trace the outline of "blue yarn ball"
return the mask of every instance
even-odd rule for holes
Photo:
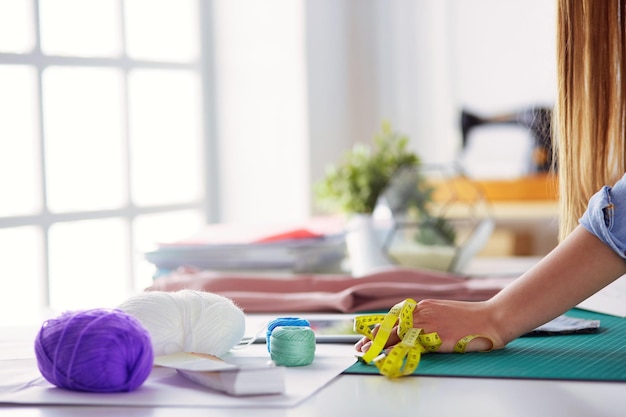
[[[266,337],[266,343],[268,352],[271,352],[271,346],[270,342],[272,333],[275,328],[281,326],[303,326],[310,327],[310,323],[308,320],[296,317],[279,317],[269,322],[267,326]]]
[[[95,392],[130,392],[139,387],[149,377],[153,364],[153,352],[149,333],[137,319],[121,310],[101,309],[62,313],[59,317],[45,321],[35,339],[35,352],[38,366],[41,373],[46,380],[58,387],[76,391]]]

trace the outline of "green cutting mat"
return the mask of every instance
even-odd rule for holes
[[[423,355],[420,363],[414,375],[427,376],[479,377],[500,378],[539,379],[617,381],[626,381],[626,319],[574,309],[566,314],[572,317],[600,320],[600,332],[589,334],[573,334],[567,335],[522,337],[513,341],[504,349],[483,353],[449,354],[439,354],[435,353]],[[378,370],[375,366],[358,363],[343,372],[347,374],[378,374]]]

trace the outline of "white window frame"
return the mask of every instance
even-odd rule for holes
[[[9,65],[23,65],[35,69],[37,74],[36,89],[38,104],[37,115],[39,127],[37,132],[40,149],[39,159],[42,209],[35,214],[4,217],[0,216],[0,229],[27,226],[34,226],[40,229],[43,240],[39,297],[39,303],[43,312],[50,308],[49,261],[49,239],[48,234],[51,226],[57,223],[112,218],[123,218],[131,225],[134,218],[141,215],[172,212],[183,210],[198,210],[207,222],[216,222],[219,218],[219,207],[217,203],[218,188],[217,175],[218,169],[216,156],[213,93],[213,81],[212,58],[213,53],[212,6],[210,2],[197,0],[198,7],[200,54],[196,61],[184,63],[150,61],[131,59],[123,51],[119,58],[96,58],[43,55],[41,48],[39,8],[38,0],[32,0],[34,24],[34,46],[32,52],[21,54],[0,52],[0,66]],[[197,201],[177,204],[167,204],[156,206],[141,206],[134,205],[129,195],[126,204],[116,209],[62,213],[51,212],[47,207],[45,148],[42,96],[42,75],[46,68],[52,66],[69,66],[115,68],[124,72],[124,140],[128,151],[129,141],[127,78],[129,71],[136,69],[178,69],[189,70],[199,74],[202,86],[202,104],[203,152],[202,163],[204,168],[203,179],[203,193]],[[136,282],[135,274],[137,261],[133,227],[128,227],[130,237],[128,258],[130,262],[128,274],[130,281],[126,284],[130,293],[134,290]],[[130,170],[128,159],[126,157],[125,176],[127,193],[130,193]],[[125,34],[122,24],[122,41]],[[119,9],[123,13],[122,0]],[[125,21],[120,15],[120,21]]]

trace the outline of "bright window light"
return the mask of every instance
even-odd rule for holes
[[[144,251],[156,243],[189,235],[206,222],[209,196],[204,167],[206,141],[204,125],[212,117],[205,108],[200,24],[212,25],[197,0],[0,0],[0,197],[0,270],[10,281],[10,290],[0,294],[0,326],[18,324],[40,325],[42,319],[69,309],[113,307],[150,284],[156,272],[145,260]]]
[[[129,238],[124,220],[117,218],[99,220],[59,223],[53,225],[49,232],[50,250],[50,303],[53,310],[92,308],[113,308],[128,296],[129,270],[130,261],[128,255]]]
[[[43,295],[40,283],[43,275],[41,260],[42,254],[42,235],[40,229],[36,227],[26,226],[27,227],[8,228],[0,229],[0,269],[4,277],[6,289],[0,292],[0,325],[24,325],[31,324],[42,317],[41,304]]]
[[[92,57],[111,57],[120,56],[122,48],[119,2],[118,0],[40,0],[41,42],[42,52],[49,55]]]
[[[48,205],[52,212],[106,209],[118,207],[126,202],[122,116],[122,74],[118,69],[96,68],[51,67],[44,73],[43,84],[44,101],[43,105],[48,186]]]
[[[190,0],[126,0],[124,3],[125,7],[126,31],[126,52],[131,58],[136,59],[172,61],[180,62],[196,60],[199,55],[198,13],[197,2]]]
[[[40,155],[38,129],[38,121],[36,85],[36,72],[28,66],[0,66],[0,115],[11,115],[11,117],[2,117],[0,124],[0,178],[0,196],[4,196],[0,205],[0,216],[12,216],[37,213],[41,208]]]
[[[201,82],[195,73],[183,71],[149,70],[136,70],[129,74],[129,117],[132,171],[131,176],[133,202],[140,206],[162,204],[168,202],[184,202],[198,199],[202,192],[201,188],[203,173],[201,168],[202,148],[198,139],[201,133],[200,106]]]
[[[2,0],[0,3],[0,52],[9,53],[26,53],[32,51],[35,41],[33,28],[32,5],[32,0]]]

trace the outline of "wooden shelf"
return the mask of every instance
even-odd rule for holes
[[[490,255],[505,256],[519,256],[523,255],[542,256],[549,252],[557,243],[558,210],[557,179],[555,175],[547,174],[539,174],[515,179],[489,180],[473,180],[461,177],[442,179],[428,178],[434,188],[433,200],[446,208],[446,217],[461,219],[467,217],[469,212],[468,207],[472,208],[471,214],[475,216],[488,215],[495,221],[496,230],[483,252]]]
[[[460,177],[443,181],[433,180],[436,190],[434,196],[435,201],[446,201],[451,199],[465,201],[475,201],[479,195],[483,195],[488,202],[520,202],[543,201],[557,201],[557,177],[552,174],[538,174],[514,179],[490,180],[472,180]]]

